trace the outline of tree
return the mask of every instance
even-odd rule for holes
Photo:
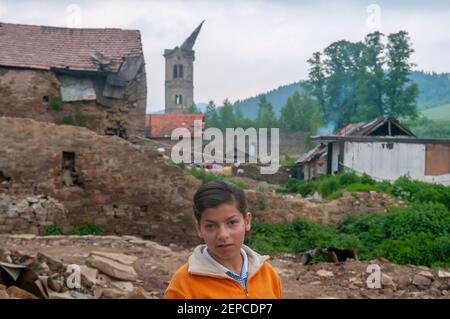
[[[335,42],[324,49],[323,53],[317,52],[308,61],[310,67],[308,85],[308,91],[319,103],[321,116],[324,124],[336,127],[341,127],[351,122],[367,121],[372,119],[386,116],[414,118],[417,114],[416,100],[418,93],[417,87],[410,78],[411,69],[413,65],[409,60],[413,51],[408,34],[403,31],[389,35],[387,45],[383,44],[384,35],[379,32],[374,32],[367,35],[363,42],[354,43],[343,40]],[[286,112],[290,111],[288,106]],[[288,120],[285,115],[284,120]]]
[[[235,126],[235,116],[233,110],[232,104],[230,103],[228,99],[225,99],[223,103],[225,104],[220,108],[219,109],[220,128],[224,129],[229,128],[234,128]]]
[[[280,121],[282,129],[307,131],[311,134],[315,134],[317,130],[321,125],[320,112],[320,104],[314,99],[306,94],[302,94],[295,92],[288,100],[285,106],[281,111]]]
[[[363,50],[357,76],[355,96],[358,105],[358,109],[356,113],[353,117],[353,120],[358,121],[366,121],[375,118],[383,117],[386,113],[386,109],[384,101],[385,93],[385,70],[384,72],[385,59],[383,54],[385,48],[382,42],[383,34],[377,31],[366,36],[364,43],[365,46]]]
[[[284,107],[281,109],[280,114],[280,128],[282,128],[286,130],[296,130],[298,126],[296,110],[294,106],[293,96],[289,97]]]
[[[234,109],[234,113],[235,123],[236,127],[246,128],[253,127],[254,125],[253,121],[247,118],[245,118],[242,112],[240,107],[235,105],[233,108]]]
[[[333,43],[324,50],[324,54],[326,58],[324,61],[324,66],[325,74],[328,74],[326,82],[325,98],[328,102],[327,107],[328,118],[324,119],[326,123],[332,122],[338,127],[344,126],[350,122],[352,116],[356,113],[358,104],[355,98],[355,92],[357,73],[360,62],[361,56],[364,46],[361,42],[354,43],[342,40]]]
[[[211,128],[216,128],[220,127],[220,123],[219,116],[215,103],[211,100],[208,104],[205,111],[205,126],[208,128],[213,127]]]
[[[387,60],[388,70],[386,84],[386,104],[387,112],[390,116],[414,118],[417,117],[417,109],[416,100],[418,93],[417,85],[410,80],[409,75],[414,64],[409,62],[410,56],[414,51],[411,46],[410,39],[407,32],[402,31],[388,35],[387,54]]]
[[[197,107],[195,103],[194,103],[187,109],[187,113],[195,114],[196,113],[202,113]]]
[[[322,119],[327,120],[329,119],[329,115],[327,106],[325,98],[325,87],[326,81],[323,64],[321,60],[321,56],[322,56],[320,52],[314,52],[312,58],[307,61],[310,66],[309,73],[309,80],[306,86],[311,95],[316,98],[320,106],[320,110]]]
[[[276,116],[273,110],[272,104],[267,100],[266,95],[260,95],[259,99],[259,103],[258,105],[259,107],[257,116],[256,121],[256,127],[261,128],[271,128],[278,127],[278,121]]]

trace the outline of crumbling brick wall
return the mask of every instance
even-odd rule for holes
[[[31,118],[39,121],[50,122],[58,124],[69,123],[85,126],[97,133],[103,135],[111,128],[115,128],[119,122],[126,130],[128,135],[136,135],[143,136],[145,120],[147,90],[146,81],[145,65],[143,64],[135,79],[127,83],[123,98],[117,99],[112,99],[112,106],[108,107],[101,105],[96,101],[87,101],[65,102],[56,107],[52,107],[52,101],[61,100],[61,95],[60,91],[61,85],[58,75],[51,71],[23,69],[0,67],[0,116]],[[105,78],[97,77],[101,82]]]
[[[187,175],[179,168],[170,164],[155,151],[145,150],[118,137],[100,136],[86,129],[73,126],[60,126],[27,119],[9,118],[0,118],[0,145],[7,146],[0,148],[0,173],[4,180],[0,192],[12,195],[44,194],[60,201],[67,208],[67,216],[71,225],[77,225],[87,222],[99,224],[105,228],[109,234],[123,234],[138,235],[165,243],[183,242],[189,245],[198,241],[193,225],[192,199],[194,191],[200,186],[200,182],[192,176]],[[64,160],[70,161],[72,154],[74,158],[74,170],[70,169],[70,174],[64,174],[65,170]],[[64,176],[73,178],[73,185],[69,186],[64,181]]]
[[[0,193],[0,233],[15,233],[42,234],[45,229],[48,225],[55,224],[61,225],[64,228],[69,228],[69,223],[65,207],[53,198],[42,195],[32,196],[15,196],[3,193]]]

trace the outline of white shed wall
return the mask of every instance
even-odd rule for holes
[[[389,149],[386,142],[373,142],[369,143],[355,142],[345,142],[344,149],[344,163],[345,167],[352,169],[361,174],[365,173],[376,179],[381,180],[385,179],[390,180],[395,180],[400,177],[408,174],[413,179],[429,182],[440,183],[446,185],[450,185],[450,174],[438,176],[425,176],[425,144],[399,143],[392,143],[393,148]]]

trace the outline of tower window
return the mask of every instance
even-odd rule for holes
[[[173,66],[173,76],[174,80],[176,78],[183,78],[183,65],[179,64],[177,64]]]
[[[179,77],[182,78],[183,78],[183,65],[178,65],[179,67],[179,71],[178,74],[179,72]]]
[[[177,105],[181,105],[182,103],[182,95],[175,95],[175,104]]]

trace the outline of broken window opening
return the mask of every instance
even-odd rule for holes
[[[68,187],[81,186],[83,186],[82,185],[79,180],[79,176],[75,166],[75,153],[73,152],[63,152],[63,159],[62,174],[63,184]]]
[[[50,100],[50,97],[48,96],[43,96],[42,100],[44,104],[48,104]]]
[[[182,103],[182,95],[176,95],[175,98],[175,104],[177,105],[181,105]]]
[[[6,189],[9,190],[11,185],[11,178],[5,175],[3,171],[0,171],[0,188]]]
[[[106,128],[105,133],[106,135],[113,136],[117,136],[121,138],[126,139],[128,138],[127,130],[125,126],[123,125],[121,121],[115,121],[115,122],[114,126],[108,127]]]

